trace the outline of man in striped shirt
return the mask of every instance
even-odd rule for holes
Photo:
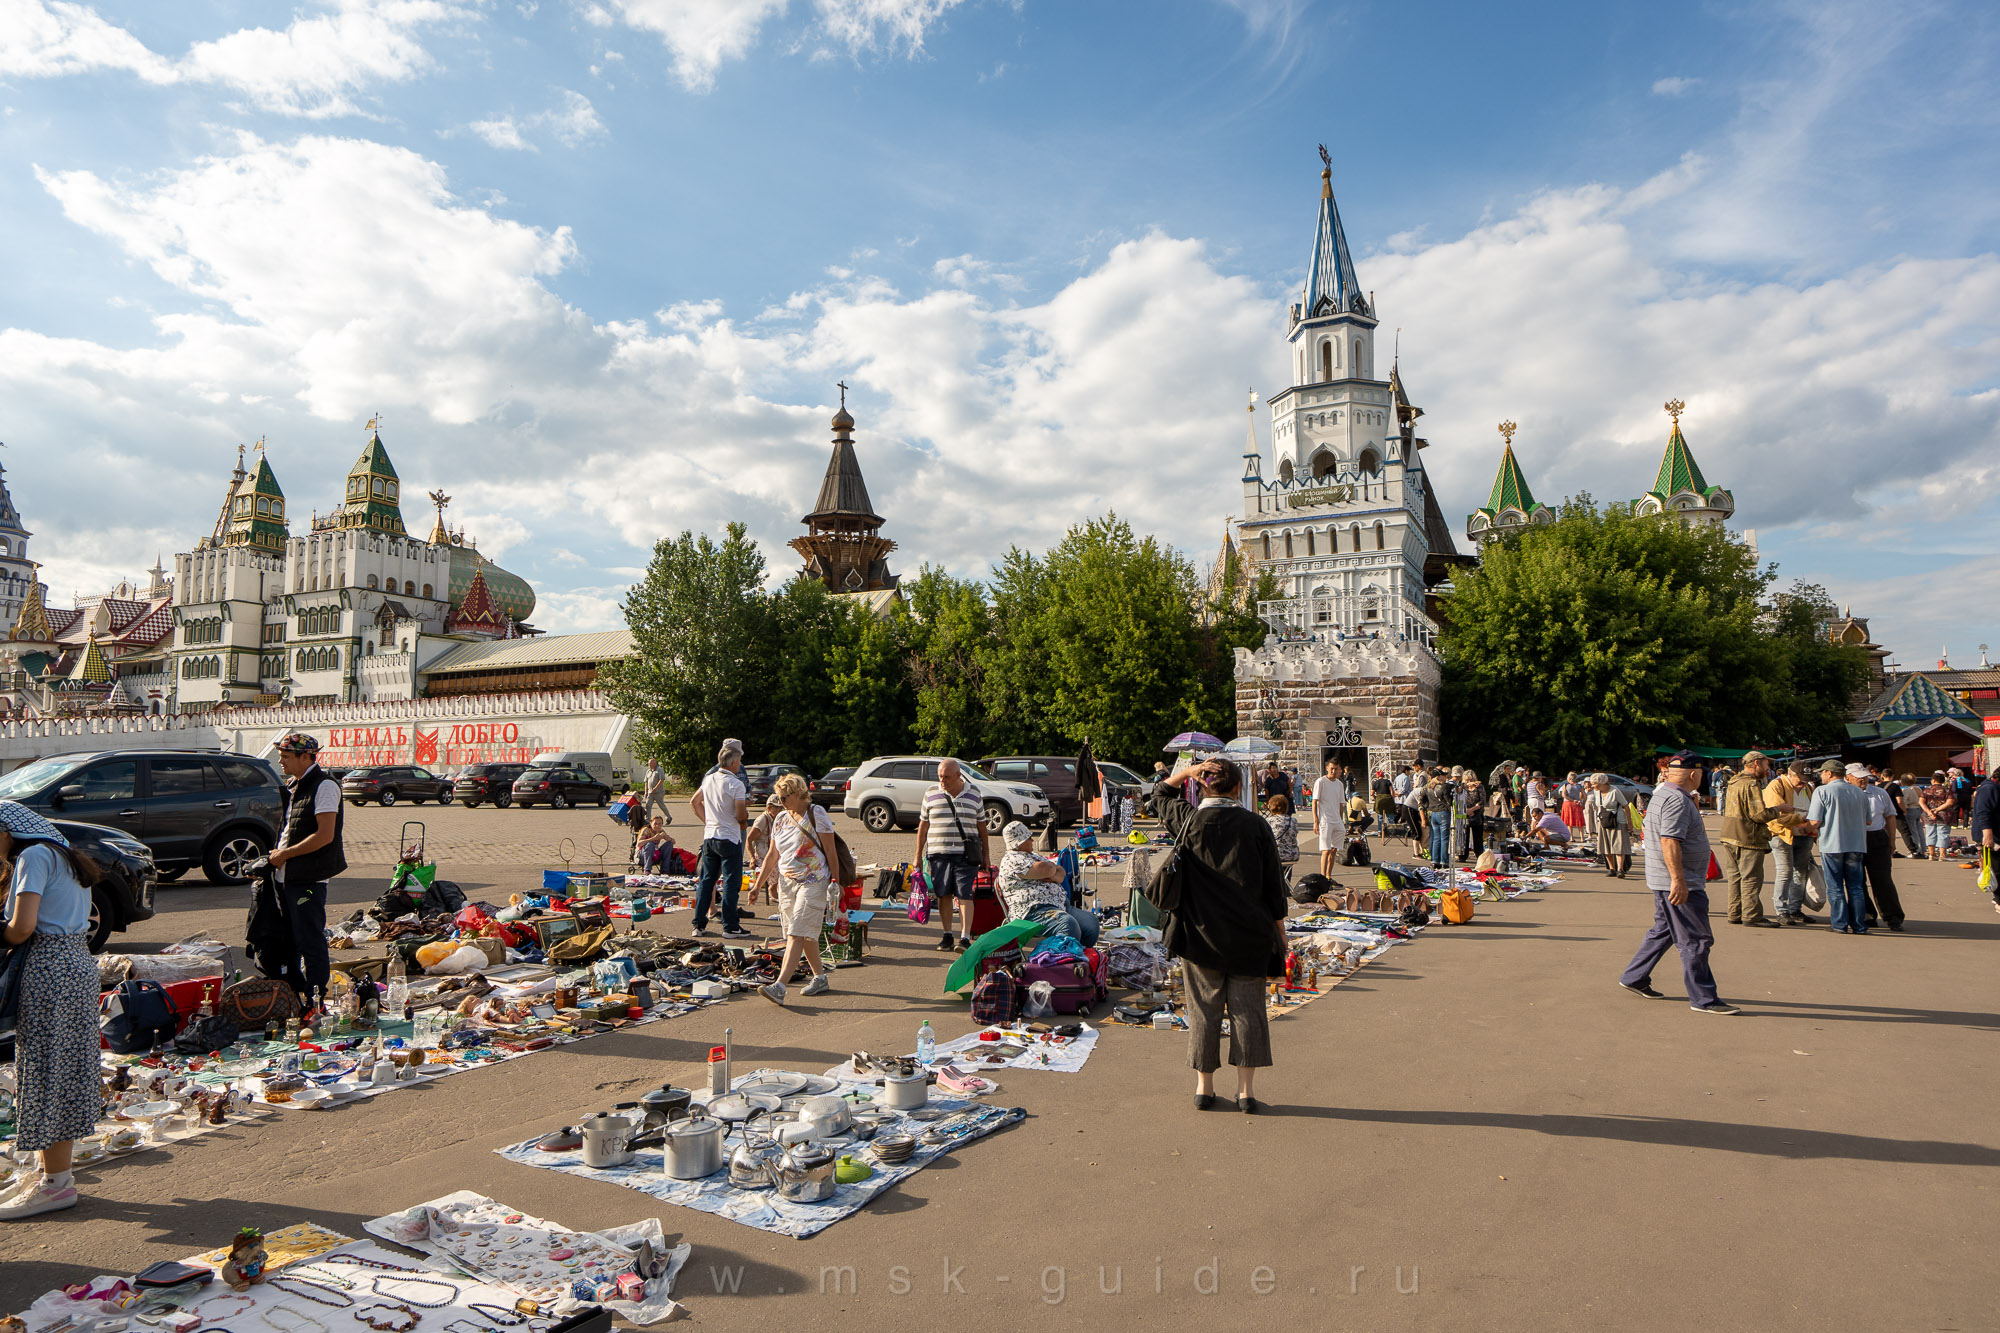
[[[940,907],[942,930],[939,951],[963,950],[969,947],[977,873],[988,863],[988,836],[978,790],[964,778],[957,760],[948,757],[939,764],[938,782],[925,793],[917,836],[917,856],[926,866],[929,886]],[[954,946],[954,898],[958,906],[959,932]]]

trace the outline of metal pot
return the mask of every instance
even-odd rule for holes
[[[729,1162],[729,1177],[732,1184],[743,1189],[768,1188],[777,1183],[777,1165],[784,1151],[770,1136],[752,1128],[747,1120],[741,1130],[741,1140],[731,1154]]]
[[[892,1110],[905,1111],[926,1106],[928,1098],[928,1074],[920,1070],[909,1074],[889,1074],[882,1080],[883,1094],[880,1104]]]
[[[659,1089],[645,1093],[639,1100],[645,1112],[645,1129],[652,1129],[687,1117],[690,1101],[690,1092],[664,1085]]]
[[[686,1180],[700,1179],[713,1174],[723,1167],[722,1143],[727,1126],[702,1112],[668,1126],[663,1137],[665,1174],[672,1178]]]
[[[776,1169],[777,1195],[791,1203],[817,1203],[831,1198],[837,1190],[835,1153],[817,1143],[803,1142],[788,1149],[778,1161]]]
[[[586,1119],[580,1127],[583,1140],[584,1165],[593,1168],[607,1168],[627,1164],[634,1158],[630,1145],[633,1127],[631,1122],[621,1114],[599,1113]]]

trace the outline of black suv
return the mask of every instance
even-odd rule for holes
[[[794,765],[782,763],[745,764],[740,775],[745,785],[748,799],[753,807],[761,807],[770,797],[779,778],[788,773],[806,777],[802,769]]]
[[[838,809],[843,805],[847,783],[856,770],[852,767],[839,767],[830,770],[821,778],[809,783],[809,795],[812,803],[831,809]]]
[[[153,750],[99,752],[48,757],[0,777],[0,799],[17,801],[48,817],[108,826],[149,848],[160,880],[172,880],[199,864],[213,884],[247,883],[250,865],[275,845],[283,816],[282,780],[270,763],[250,756],[220,751]]]
[[[385,807],[395,805],[399,799],[408,799],[416,804],[434,798],[442,805],[453,801],[453,785],[451,780],[434,775],[419,766],[402,765],[369,767],[350,769],[341,780],[341,794],[354,804],[361,805],[372,799]]]
[[[545,803],[557,809],[590,802],[607,807],[612,795],[611,787],[592,777],[586,770],[570,765],[561,764],[553,766],[529,766],[512,784],[512,800],[523,807]]]
[[[157,873],[150,850],[135,838],[113,827],[55,819],[52,823],[76,851],[89,857],[104,870],[104,878],[93,888],[88,943],[91,954],[101,952],[113,930],[123,931],[135,922],[146,920],[156,915],[154,902]]]
[[[514,763],[483,763],[470,766],[457,777],[452,789],[460,804],[469,809],[488,802],[503,809],[512,804],[512,784],[528,769],[529,765]]]

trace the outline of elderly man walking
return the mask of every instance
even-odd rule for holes
[[[942,931],[939,951],[963,951],[970,947],[979,870],[990,862],[989,841],[979,790],[964,777],[958,760],[948,757],[939,763],[937,782],[924,793],[916,839],[917,858],[926,868],[928,884],[940,907]],[[954,906],[958,916],[958,937],[953,943]]]
[[[692,921],[692,935],[704,938],[718,880],[721,888],[722,935],[742,939],[752,934],[741,926],[738,903],[743,871],[744,831],[748,808],[747,789],[740,776],[743,761],[740,744],[726,741],[718,754],[716,767],[710,770],[691,799],[692,814],[703,822],[703,839],[698,860],[696,898]]]
[[[1844,779],[1865,777],[1865,769],[1858,764],[1844,766],[1831,759],[1821,767],[1826,779],[1813,795],[1808,815],[1818,826],[1831,930],[1854,934],[1868,934],[1864,919],[1866,896],[1863,862],[1866,850],[1866,829],[1870,813],[1868,800],[1859,784]]]
[[[1714,942],[1709,923],[1705,875],[1710,853],[1707,834],[1693,796],[1703,778],[1699,758],[1686,750],[1672,756],[1647,810],[1645,821],[1645,860],[1647,884],[1655,901],[1655,919],[1618,983],[1626,990],[1646,998],[1667,998],[1650,984],[1652,970],[1671,946],[1680,952],[1690,1009],[1715,1015],[1736,1015],[1742,1011],[1720,1000],[1708,960]]]
[[[1788,802],[1779,807],[1767,804],[1763,792],[1771,770],[1770,760],[1762,752],[1753,750],[1743,756],[1740,768],[1719,793],[1718,804],[1722,817],[1718,859],[1729,887],[1729,923],[1774,928],[1781,922],[1765,915],[1762,898],[1764,864],[1772,841],[1771,825],[1775,822],[1788,827],[1803,821]]]

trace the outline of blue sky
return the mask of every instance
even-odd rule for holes
[[[236,443],[264,437],[295,510],[330,504],[372,411],[407,482],[451,490],[455,517],[542,590],[544,627],[615,624],[617,595],[655,537],[743,518],[778,565],[823,466],[832,380],[847,378],[869,482],[907,571],[928,559],[977,575],[1010,544],[1045,545],[1072,521],[1113,506],[1205,560],[1234,507],[1244,385],[1283,387],[1282,308],[1305,269],[1323,140],[1359,271],[1401,346],[1448,515],[1482,503],[1506,416],[1537,496],[1630,497],[1650,481],[1674,395],[1698,458],[1772,559],[1854,603],[1906,663],[1971,658],[1992,627],[2000,307],[1995,11],[1979,4],[1499,8],[1172,0],[1129,6],[929,0],[343,0],[339,3],[122,5],[0,0],[0,307],[0,454],[57,598],[138,570],[206,530]]]

